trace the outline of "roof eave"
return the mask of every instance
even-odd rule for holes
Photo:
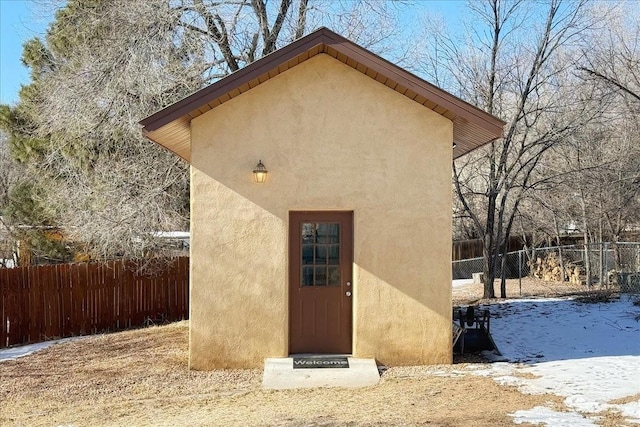
[[[454,142],[460,146],[454,149],[453,156],[457,158],[501,136],[505,122],[418,77],[356,44],[325,28],[322,28],[280,49],[167,107],[140,121],[145,137],[165,147],[190,162],[190,143],[185,136],[191,119],[213,108],[245,90],[251,90],[253,84],[259,84],[319,53],[326,53],[346,64],[368,75],[370,71],[384,77],[388,83],[383,83],[392,89],[447,117],[454,122]],[[176,148],[167,134],[162,139],[162,132],[155,132],[177,121],[183,122],[175,126],[182,129],[182,141]],[[456,141],[456,132],[460,137]]]

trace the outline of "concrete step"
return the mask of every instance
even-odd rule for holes
[[[266,389],[287,389],[329,387],[363,387],[376,385],[380,379],[378,368],[374,359],[366,359],[347,357],[349,368],[324,367],[320,368],[294,368],[294,357],[265,359],[265,363],[262,386]],[[304,359],[308,361],[305,365],[331,366],[336,356],[315,356]],[[305,363],[298,362],[298,367]]]

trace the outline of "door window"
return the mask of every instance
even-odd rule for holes
[[[301,228],[301,286],[340,286],[340,269],[339,265],[340,251],[340,223],[303,222]]]

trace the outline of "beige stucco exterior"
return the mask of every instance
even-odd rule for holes
[[[453,127],[450,120],[327,55],[320,54],[191,120],[191,259],[190,368],[261,367],[265,357],[288,356],[288,212],[298,210],[343,210],[354,211],[353,320],[353,354],[357,357],[372,357],[387,365],[451,363],[451,174]],[[267,183],[256,185],[251,172],[260,158],[269,170]]]

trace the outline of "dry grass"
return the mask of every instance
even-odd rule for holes
[[[631,396],[627,396],[622,398],[612,400],[607,403],[611,404],[626,404],[638,401],[640,401],[640,393]]]
[[[230,370],[207,372],[196,372],[187,370],[187,322],[94,337],[53,346],[41,352],[13,361],[0,363],[0,426],[145,426],[149,425],[194,426],[238,425],[279,426],[337,426],[418,425],[441,426],[512,426],[511,412],[551,403],[561,406],[559,397],[522,395],[515,388],[498,386],[492,379],[478,376],[456,374],[464,365],[428,367],[392,367],[385,372],[379,385],[360,389],[328,389],[269,391],[261,389],[262,370]]]
[[[356,389],[326,389],[271,391],[261,389],[262,370],[223,370],[208,372],[189,371],[187,367],[188,345],[188,322],[93,337],[54,346],[36,354],[13,361],[0,363],[0,426],[241,426],[378,426],[415,425],[444,426],[512,426],[513,421],[509,414],[541,405],[563,411],[562,398],[550,395],[524,395],[511,387],[499,386],[490,378],[458,373],[469,364],[486,363],[480,357],[471,355],[456,359],[460,364],[449,366],[421,367],[392,367],[386,370],[378,386]],[[530,279],[522,279],[522,296],[558,296],[585,292],[583,288],[564,284],[552,284]],[[454,304],[467,304],[481,301],[482,286],[454,288]],[[616,413],[606,413],[599,422],[604,426],[615,426],[621,419]],[[520,297],[519,280],[509,280],[507,290],[510,297]]]

